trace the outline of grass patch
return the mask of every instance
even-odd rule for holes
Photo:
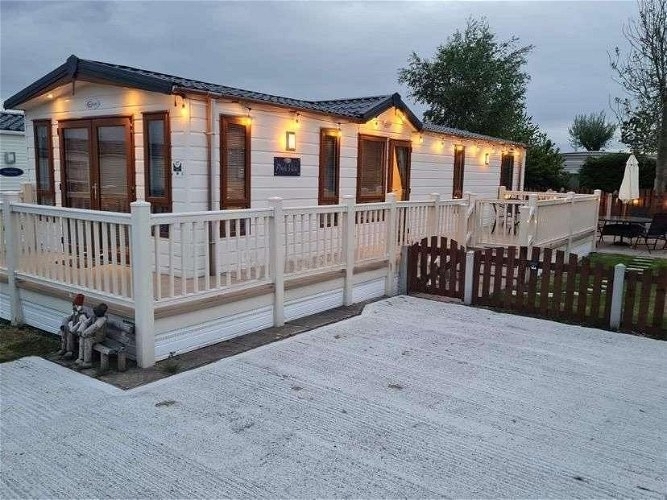
[[[8,321],[0,320],[0,363],[11,361],[27,356],[37,356],[44,357],[56,351],[60,348],[60,337],[28,326],[14,327]]]
[[[593,267],[599,263],[601,264],[606,268],[613,267],[618,264],[623,264],[627,266],[636,258],[633,256],[623,254],[601,253],[590,253],[588,257]],[[656,269],[667,268],[667,259],[651,257],[650,260],[649,269]]]

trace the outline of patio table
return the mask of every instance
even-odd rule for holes
[[[620,242],[614,242],[615,245],[629,245],[623,241],[624,237],[634,238],[643,232],[645,225],[651,222],[651,218],[631,216],[603,216],[598,219],[603,224],[599,227],[600,231],[600,242],[605,235],[620,236]]]

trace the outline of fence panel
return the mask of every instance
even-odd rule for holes
[[[641,334],[667,340],[667,313],[665,309],[665,298],[667,287],[667,269],[663,268],[658,271],[649,269],[642,271],[626,271],[622,316],[620,328],[623,331]]]
[[[408,247],[408,293],[426,293],[463,299],[464,293],[465,265],[466,267],[465,250],[456,241],[441,237],[434,236]]]

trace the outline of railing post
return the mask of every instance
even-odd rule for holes
[[[507,190],[505,186],[499,186],[498,191],[498,199],[500,200],[504,200],[506,195],[506,192]]]
[[[566,199],[568,203],[568,236],[566,252],[570,254],[572,250],[573,230],[573,223],[575,215],[574,204],[574,200],[575,192],[569,191]]]
[[[474,266],[474,262],[475,252],[469,249],[466,253],[466,266],[465,271],[464,294],[464,304],[471,305],[473,300],[473,296],[474,280],[476,278],[473,274]]]
[[[3,207],[3,214],[4,234],[6,245],[6,252],[5,256],[8,280],[8,289],[10,305],[10,320],[12,325],[21,325],[23,321],[19,292],[16,283],[16,274],[19,264],[19,253],[18,244],[20,236],[16,219],[12,212],[12,204],[20,202],[20,196],[18,192],[3,192],[1,196]]]
[[[538,208],[538,194],[530,194],[528,200],[528,204],[520,206],[519,241],[519,245],[528,247],[529,252],[532,250],[537,232]]]
[[[278,327],[285,325],[284,302],[285,287],[284,280],[285,256],[285,237],[283,229],[284,227],[283,202],[282,198],[278,197],[269,198],[269,206],[273,209],[273,213],[271,221],[270,240],[270,251],[272,271],[274,283],[274,326]]]
[[[131,203],[131,256],[132,278],[137,363],[139,367],[146,368],[155,365],[154,299],[153,294],[153,270],[150,217],[151,209],[150,203],[143,201],[136,201]]]
[[[355,235],[355,202],[353,196],[349,195],[344,195],[343,200],[345,207],[343,246],[345,262],[344,296],[343,297],[344,305],[348,306],[353,303],[353,279],[355,260],[355,250],[356,246]]]
[[[385,285],[385,295],[392,296],[396,294],[395,280],[397,253],[397,242],[398,238],[397,221],[397,214],[396,193],[387,193],[386,200],[389,204],[389,216],[387,224],[387,239],[388,267]]]
[[[594,190],[594,194],[596,197],[595,213],[594,224],[594,229],[592,238],[592,242],[591,251],[595,251],[597,243],[597,231],[599,215],[600,203],[602,191],[598,189]]]
[[[477,242],[468,242],[468,230],[470,226],[470,218],[474,216],[475,212],[475,203],[474,194],[466,191],[463,195],[463,197],[459,205],[459,213],[457,225],[456,238],[458,244],[465,247],[472,246]]]
[[[614,273],[613,286],[611,296],[611,300],[609,325],[611,329],[616,330],[620,327],[622,308],[624,284],[625,276],[626,266],[622,264],[617,264],[614,268]]]
[[[438,235],[438,222],[439,210],[440,194],[436,193],[429,193],[429,200],[434,203],[429,209],[427,217],[428,237]]]

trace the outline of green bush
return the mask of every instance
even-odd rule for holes
[[[596,189],[600,189],[605,192],[613,192],[618,190],[621,184],[623,178],[625,166],[630,153],[613,153],[598,157],[589,157],[582,166],[579,172],[579,183],[581,188]],[[638,156],[639,168],[639,185],[640,189],[652,189],[654,185],[656,162],[655,160],[644,156]]]

